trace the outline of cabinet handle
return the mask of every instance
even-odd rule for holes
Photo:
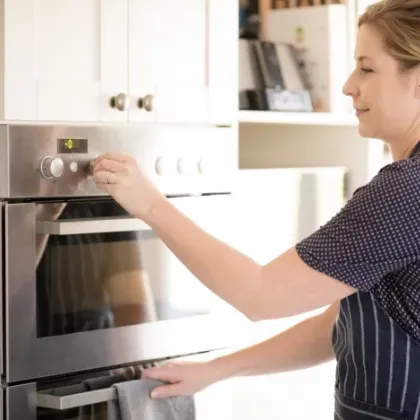
[[[119,94],[111,98],[111,99],[110,103],[112,108],[115,108],[120,111],[126,111],[128,108],[128,95],[124,93],[119,93]]]
[[[144,108],[147,112],[151,112],[153,109],[153,95],[147,95],[139,99],[138,103],[138,107],[140,108]]]

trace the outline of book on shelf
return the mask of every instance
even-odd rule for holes
[[[290,112],[294,111],[307,112],[313,111],[311,97],[298,55],[294,46],[290,44],[256,40],[241,40],[244,44],[240,49],[241,69],[244,73],[247,69],[243,66],[252,68],[247,75],[247,79],[253,80],[245,84],[246,89],[240,93],[241,109],[255,110],[284,111]]]

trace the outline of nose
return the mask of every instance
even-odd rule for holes
[[[343,95],[354,97],[359,96],[359,89],[356,81],[354,72],[350,74],[350,75],[344,84],[342,90]]]

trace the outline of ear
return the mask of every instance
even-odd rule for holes
[[[415,81],[415,97],[419,99],[420,99],[420,68],[416,68],[412,70],[414,71],[414,74],[413,74]]]
[[[416,83],[415,90],[415,97],[420,100],[420,83]]]

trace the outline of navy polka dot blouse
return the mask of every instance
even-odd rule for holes
[[[352,197],[338,214],[314,233],[297,244],[296,249],[303,261],[313,268],[362,291],[369,291],[394,321],[405,331],[415,339],[420,341],[420,142],[411,153],[409,158],[386,165],[379,172],[368,184],[356,190]]]

